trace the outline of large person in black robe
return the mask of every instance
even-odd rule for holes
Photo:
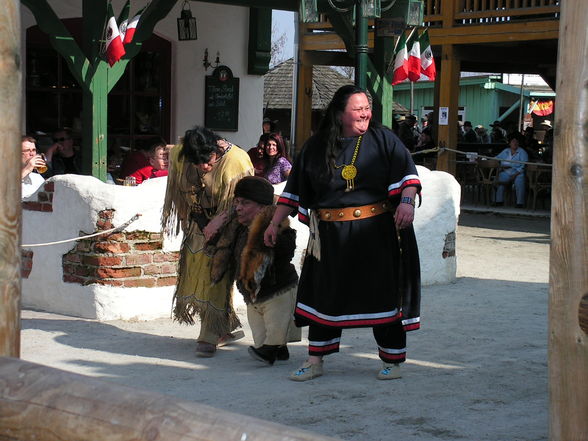
[[[406,331],[420,328],[420,267],[413,225],[416,195],[421,186],[411,154],[393,132],[371,122],[372,113],[368,96],[362,89],[348,85],[338,89],[329,105],[318,132],[308,140],[297,157],[273,218],[265,233],[266,246],[275,244],[278,223],[296,210],[301,221],[309,225],[310,237],[300,278],[295,315],[297,326],[309,326],[309,358],[290,378],[296,381],[304,381],[322,375],[322,357],[338,351],[343,328],[372,327],[384,367],[378,372],[378,379],[392,379],[401,377],[399,364],[406,359]]]

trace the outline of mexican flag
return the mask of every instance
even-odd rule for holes
[[[436,77],[436,71],[435,64],[428,34],[428,29],[424,29],[426,30],[421,34],[420,39],[421,57],[421,70],[423,74],[427,76],[430,80],[434,81]]]
[[[398,84],[408,78],[408,56],[406,44],[406,38],[404,34],[402,34],[398,42],[397,49],[394,61],[394,69],[392,81],[392,85]]]
[[[415,82],[419,80],[421,75],[421,56],[420,43],[418,35],[416,30],[410,40],[409,44],[411,48],[408,54],[408,77],[410,81]]]
[[[105,47],[104,51],[108,62],[111,67],[126,53],[121,39],[119,29],[116,22],[111,4],[109,2],[107,11],[108,13],[108,20],[105,33]]]
[[[130,8],[130,0],[127,0],[118,18],[117,22],[119,26],[119,30],[121,41],[124,41],[124,39],[127,27]]]
[[[133,39],[138,23],[145,8],[142,8],[141,10],[137,12],[129,22],[127,26],[126,33],[124,39],[123,44],[129,44]]]

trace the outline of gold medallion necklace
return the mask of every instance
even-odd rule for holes
[[[357,175],[357,169],[354,164],[357,158],[358,153],[362,138],[362,134],[358,138],[353,155],[352,159],[350,164],[335,165],[336,169],[342,168],[341,174],[342,178],[346,181],[346,187],[345,192],[351,192],[354,188],[354,179]]]

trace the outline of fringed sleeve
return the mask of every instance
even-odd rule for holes
[[[217,207],[217,214],[226,211],[231,207],[233,199],[235,185],[242,177],[254,175],[254,168],[248,154],[237,146],[233,145],[229,151],[224,156],[211,173],[213,182],[213,200]]]
[[[185,174],[184,170],[185,166],[184,160],[180,156],[182,144],[174,146],[169,153],[169,169],[166,192],[164,202],[162,213],[162,226],[164,231],[168,234],[178,234],[181,228],[185,232],[190,211],[190,207],[189,202],[181,188],[185,186]]]

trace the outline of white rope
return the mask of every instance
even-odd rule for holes
[[[458,153],[473,158],[478,158],[491,159],[508,162],[525,164],[530,165],[534,165],[546,167],[552,167],[552,164],[520,161],[512,159],[503,159],[490,156],[481,155],[475,152],[467,152],[446,148],[436,147],[429,149],[415,152],[410,154],[414,156],[428,153],[437,152],[441,153],[447,151]]]
[[[124,229],[133,222],[137,220],[141,215],[139,212],[128,221],[118,227],[107,230],[102,231],[92,234],[78,237],[74,238],[51,242],[35,244],[24,244],[20,246],[23,248],[27,248],[44,246],[60,244],[98,236],[122,230]]]

